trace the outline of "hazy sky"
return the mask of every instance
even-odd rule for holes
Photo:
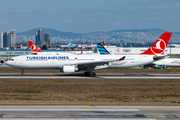
[[[140,29],[159,28],[168,31],[176,32],[180,32],[180,0],[1,0],[0,5],[0,32],[6,32],[10,29],[15,29],[19,32],[27,31],[28,30],[41,27],[46,28],[50,28],[66,32],[83,33],[98,31],[105,31],[103,32],[119,29]]]

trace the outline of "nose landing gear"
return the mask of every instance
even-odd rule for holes
[[[21,75],[25,75],[24,71],[25,70],[21,69],[22,73],[21,71]]]

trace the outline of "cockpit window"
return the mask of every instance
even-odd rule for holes
[[[14,61],[14,59],[9,59],[9,61]]]

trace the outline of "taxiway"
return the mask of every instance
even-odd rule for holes
[[[180,74],[98,74],[94,77],[88,77],[83,74],[63,74],[59,73],[61,74],[54,73],[56,74],[51,73],[47,74],[49,73],[25,73],[25,75],[21,75],[20,73],[2,73],[4,74],[0,74],[0,79],[88,79],[86,78],[91,79],[180,79]]]
[[[128,120],[154,120],[159,119],[157,120],[172,119],[179,119],[180,117],[180,106],[93,106],[89,105],[69,106],[57,106],[59,105],[53,106],[38,106],[34,105],[30,106],[15,106],[1,105],[0,108],[0,119],[9,120],[25,119],[29,120],[33,119],[38,120],[48,120],[46,119],[55,120],[80,120],[85,119],[90,120],[94,119],[101,120],[115,120],[119,119]]]

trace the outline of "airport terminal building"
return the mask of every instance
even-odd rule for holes
[[[3,60],[7,61],[8,60],[13,57],[21,55],[26,55],[31,53],[31,50],[0,50],[0,59]]]
[[[108,47],[106,48],[111,54],[122,55],[127,55],[138,54],[143,52],[147,50],[149,48],[147,47]],[[180,54],[180,48],[166,48],[165,50],[165,54]]]

